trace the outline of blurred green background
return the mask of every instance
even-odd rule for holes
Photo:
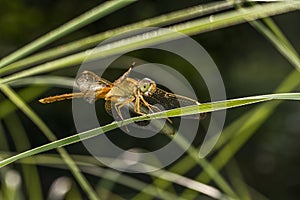
[[[300,199],[300,106],[299,102],[287,101],[282,103],[264,124],[258,129],[254,135],[239,151],[234,158],[242,173],[245,183],[258,192],[270,199]],[[192,36],[196,41],[204,47],[211,56],[221,72],[226,89],[228,99],[270,93],[295,69],[272,45],[268,40],[247,23],[239,25],[233,26]],[[46,0],[35,1],[31,0],[2,0],[0,8],[0,36],[1,40],[0,51],[1,58],[42,35],[99,4],[99,1],[62,0],[64,1]],[[170,0],[156,1],[139,1],[117,11],[53,43],[42,49],[43,50],[107,30],[155,16],[199,4],[199,1],[174,1]],[[29,103],[33,108],[60,139],[76,132],[74,127],[70,102],[65,102],[49,105],[40,105],[36,100]],[[299,53],[300,47],[300,11],[272,17]],[[51,185],[56,178],[62,176],[72,177],[71,173],[67,170],[38,166],[45,198]],[[33,147],[39,146],[48,142],[26,116],[22,112],[17,111],[28,134]],[[158,62],[179,68],[182,63],[167,56],[161,56],[153,52],[145,52],[135,54],[149,62]],[[256,107],[252,105],[228,110],[225,126],[241,116],[247,111]],[[74,154],[88,154],[80,142],[67,147],[68,152]],[[78,66],[57,71],[52,74],[75,77]],[[127,199],[134,192],[122,186],[118,186],[113,190]],[[69,90],[58,88],[52,88],[42,97],[65,92]],[[195,169],[188,175],[192,178],[198,174],[201,169]],[[8,145],[11,151],[15,151],[8,132],[6,132],[10,142]],[[91,176],[87,178],[94,184],[98,183],[98,178]],[[209,97],[199,95],[200,100],[209,101]],[[198,80],[191,80],[196,86]],[[19,165],[13,166],[19,171]],[[107,123],[111,120],[108,115]],[[119,70],[118,75],[124,72]],[[0,150],[5,150],[1,145]],[[150,180],[144,177],[146,182]],[[200,1],[205,3],[210,1]]]

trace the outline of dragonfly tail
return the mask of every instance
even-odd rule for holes
[[[67,99],[80,98],[84,97],[84,94],[79,92],[77,93],[72,93],[59,95],[47,97],[39,100],[39,102],[44,104],[51,103],[58,101],[67,100]]]

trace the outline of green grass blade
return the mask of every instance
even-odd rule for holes
[[[234,100],[223,101],[203,104],[194,106],[190,106],[176,109],[163,111],[158,113],[148,114],[148,115],[131,118],[123,121],[113,122],[107,125],[97,128],[81,133],[77,134],[61,139],[24,152],[1,161],[0,163],[0,167],[7,165],[17,160],[56,148],[61,147],[81,141],[104,133],[117,128],[121,126],[124,126],[134,122],[139,121],[154,119],[169,117],[182,116],[190,114],[196,114],[200,113],[209,112],[241,106],[256,103],[277,99],[278,100],[300,100],[300,93],[283,93],[281,94],[277,94],[256,96],[243,98],[238,99]],[[3,84],[2,89],[3,91]]]
[[[273,32],[266,27],[261,23],[257,21],[255,21],[251,22],[252,27],[253,26],[264,35],[269,39],[282,55],[286,57],[287,60],[295,66],[299,67],[300,65],[300,60],[297,54],[294,53],[294,49],[290,49],[292,48],[288,46],[287,47],[286,42],[282,42],[282,40],[277,37],[277,36],[273,34]],[[300,68],[299,69],[300,71]]]
[[[228,167],[226,167],[226,171],[229,177],[229,179],[233,186],[235,191],[239,194],[240,199],[247,200],[251,200],[251,196],[247,185],[245,181],[240,168],[237,163],[234,160],[229,163]]]
[[[173,33],[162,29],[153,31],[147,34],[143,34],[117,41],[97,48],[97,51],[89,55],[89,51],[85,51],[46,63],[37,66],[33,68],[22,71],[6,77],[1,80],[0,83],[6,83],[13,80],[37,74],[51,71],[67,67],[81,63],[87,58],[91,59],[102,58],[124,52],[126,50],[132,50],[139,47],[156,44],[178,38],[178,34]],[[255,6],[245,9],[242,11],[230,11],[224,14],[220,14],[210,17],[195,20],[170,27],[171,30],[184,33],[190,35],[233,25],[260,18],[299,9],[300,7],[300,2],[288,3],[282,2],[284,3],[272,3],[264,5]]]
[[[227,197],[227,195],[223,194],[218,190],[217,189],[212,187],[195,181],[186,177],[167,171],[166,170],[157,168],[157,167],[146,164],[140,163],[141,167],[147,171],[152,171],[148,173],[152,174],[151,175],[156,177],[162,179],[181,185],[199,192],[216,199],[220,199],[223,197]],[[118,165],[118,161],[120,164],[124,162],[124,159],[126,162],[126,158],[119,159],[117,158],[111,158],[111,161],[117,163]],[[185,141],[182,142],[182,138],[178,140],[180,140],[182,145],[186,145]],[[119,173],[117,176],[113,178],[117,180],[120,175]],[[140,191],[148,190],[147,189],[147,187]],[[194,155],[197,157],[197,151]],[[132,200],[136,198],[131,198]]]
[[[18,117],[15,113],[11,113],[10,115],[5,118],[5,122],[12,138],[15,145],[17,151],[20,152],[25,150],[31,148],[30,142],[27,136],[26,137],[26,132]],[[43,198],[41,184],[40,185],[40,180],[37,168],[35,165],[25,165],[27,164],[20,166],[22,167],[23,175],[28,196],[28,199],[35,200],[39,200]]]
[[[73,88],[74,84],[74,79],[72,78],[67,77],[53,76],[47,75],[45,76],[37,76],[19,79],[16,80],[8,83],[11,87],[23,86],[34,85],[48,85],[52,87],[69,88]]]
[[[217,144],[215,149],[218,149],[224,143],[232,138],[234,138],[219,153],[214,159],[213,162],[214,166],[220,170],[233,156],[242,146],[264,122],[280,103],[281,102],[270,102],[264,106],[260,106],[256,109],[248,112],[243,116],[228,127],[224,131]],[[299,85],[300,81],[299,76],[299,72],[293,71],[287,78],[278,88],[276,91],[279,92],[283,92],[290,91],[294,88]],[[289,43],[287,39],[283,38],[284,36],[279,33],[279,37],[280,41],[277,41],[277,46],[281,42],[287,49],[287,53],[283,55],[294,57],[298,57],[297,53]],[[211,179],[203,173],[196,179],[203,181],[206,183]],[[299,69],[299,62],[292,62],[295,66],[295,67]],[[272,23],[272,29],[277,28]],[[263,33],[265,33],[264,30],[259,30]],[[260,29],[260,26],[255,26],[259,29]],[[268,37],[268,33],[264,35]],[[275,32],[278,34],[278,31]],[[290,61],[293,59],[289,59]],[[241,127],[241,123],[243,126]]]
[[[186,156],[183,158],[178,162],[177,162],[167,170],[174,172],[178,174],[185,174],[191,170],[196,164],[199,164],[190,156]],[[160,179],[155,179],[153,182],[153,184],[162,189],[167,189],[170,185],[171,187],[171,183]],[[137,200],[143,198],[141,199],[147,200],[151,198],[150,196],[145,196],[140,193],[141,194],[137,194],[132,200]],[[184,196],[183,194],[182,196]]]
[[[215,182],[226,194],[232,198],[236,199],[237,198],[237,194],[234,192],[230,186],[225,180],[211,164],[207,161],[205,159],[199,158],[199,153],[194,147],[190,146],[189,145],[187,141],[182,137],[177,138],[175,137],[177,144],[183,148],[183,149],[187,149],[188,154],[192,157],[194,161],[200,165],[203,169]]]
[[[248,140],[272,113],[281,102],[280,100],[275,102],[269,102],[265,104],[260,106],[255,109],[248,112],[229,126],[223,131],[221,136],[218,142],[213,150],[219,149],[227,142],[228,142],[226,146],[216,155],[212,162],[212,164],[216,169],[221,170],[225,165]],[[298,71],[293,71],[288,77],[279,87],[277,90],[279,92],[285,91],[289,91],[298,86],[300,82],[300,75]],[[206,173],[201,173],[196,179],[204,183],[208,183],[211,179]],[[194,197],[198,194],[194,193]]]
[[[281,42],[286,47],[292,52],[290,53],[296,55],[298,54],[294,47],[293,47],[287,39],[279,28],[271,18],[263,18],[262,20],[273,33]],[[263,32],[262,29],[261,32]]]
[[[223,131],[223,135],[231,135],[230,138],[234,138],[234,140],[230,141],[219,153],[212,162],[217,169],[221,169],[237,151],[252,135],[261,125],[279,104],[280,101],[276,102],[270,102],[262,106],[260,106],[254,110],[247,113],[241,118],[232,124]],[[299,72],[294,71],[281,85],[276,91],[284,91],[291,90],[299,85],[300,81],[299,76]],[[205,174],[201,174],[199,179],[206,183],[211,179]],[[224,138],[221,137],[220,143],[224,143]],[[234,135],[228,134],[232,132],[236,133]],[[217,143],[217,147],[221,144]]]
[[[229,134],[232,133],[237,133],[237,129],[240,127],[239,124],[243,124],[248,123],[247,120],[248,119],[255,113],[263,113],[262,111],[267,109],[262,107],[260,108],[256,108],[259,110],[255,111],[250,111],[240,118],[237,123],[234,123],[225,129],[222,134],[219,140],[214,149],[215,150],[219,149],[222,145],[232,138],[237,136],[236,134],[232,135]],[[289,75],[275,91],[275,93],[292,91],[295,87],[299,85],[300,81],[300,77],[299,72],[295,71]],[[290,61],[294,59],[292,58],[298,57],[298,61],[294,62],[291,63],[294,64],[295,68],[300,69],[299,58],[298,54],[294,51],[293,47],[290,45],[286,39],[283,39],[283,41],[288,48],[286,52],[290,52],[289,53],[285,53],[286,56],[290,56],[292,54]],[[269,114],[264,116],[264,120],[270,115],[279,104],[281,102],[272,102],[268,103],[270,105],[269,109],[272,109],[267,113]],[[255,120],[257,124],[259,122]],[[280,38],[283,37],[282,34]],[[281,41],[277,41],[277,43],[279,42]]]
[[[180,175],[164,170],[161,170],[153,172],[151,174],[161,179],[167,180],[174,183],[185,186],[185,187],[189,188],[216,199],[220,199],[225,197],[226,195],[223,194],[218,190],[212,187],[201,183],[190,179]]]
[[[9,146],[8,143],[9,145],[7,138],[5,134],[4,128],[2,123],[0,120],[0,146],[2,151],[7,150],[9,150]],[[1,157],[0,157],[1,160],[3,158]]]
[[[149,19],[143,20],[139,22],[128,25],[111,30],[106,31],[102,33],[95,35],[67,44],[59,46],[54,48],[34,55],[13,63],[2,68],[0,68],[0,74],[2,75],[8,72],[23,69],[27,66],[32,64],[39,63],[71,53],[77,51],[96,45],[100,42],[115,35],[125,32],[146,27],[157,26],[163,26],[168,25],[172,23],[190,19],[196,17],[227,9],[233,7],[234,2],[230,1],[223,1],[225,2],[212,3],[201,5],[196,6],[181,10],[173,12]]]
[[[114,183],[118,183],[123,185],[134,189],[140,191],[144,188],[149,188],[143,191],[151,196],[156,197],[158,190],[162,195],[163,199],[174,199],[181,198],[167,191],[155,187],[150,184],[149,185],[137,179],[131,177],[125,174],[123,174],[117,171],[100,167],[101,163],[93,158],[91,160],[89,156],[76,155],[78,156],[71,156],[83,172],[99,177],[106,179]],[[19,163],[29,164],[33,164],[50,167],[66,169],[64,162],[61,158],[57,156],[52,154],[48,155],[42,154],[44,155],[39,155],[33,156],[31,160],[27,158],[19,160]],[[8,156],[4,153],[1,153],[0,156]],[[168,176],[163,178],[168,179]],[[216,189],[212,191],[217,191]],[[12,154],[7,154],[10,155]],[[214,188],[209,188],[212,189]],[[102,198],[102,193],[101,196]]]
[[[70,21],[56,29],[30,43],[22,48],[4,58],[0,62],[0,68],[19,59],[48,44],[62,37],[67,34],[72,32],[98,19],[114,11],[131,3],[136,2],[133,0],[116,0],[112,1],[108,1],[95,8]]]
[[[37,96],[39,96],[45,92],[50,88],[46,87],[42,87],[30,86],[19,91],[19,95],[25,102],[29,102],[35,99],[36,99]],[[9,100],[10,99],[6,99],[0,102],[0,118],[3,118],[10,113],[16,110],[17,109],[16,105]]]
[[[214,198],[218,199],[221,197],[227,196],[223,194],[218,190],[210,186],[199,183],[193,180],[183,176],[167,171],[163,169],[153,170],[155,166],[144,165],[142,166],[149,169],[153,172],[150,172],[153,176],[187,187],[207,195]],[[114,170],[110,169],[98,168],[103,165],[94,158],[90,159],[90,156],[74,155],[72,157],[78,166],[84,170],[81,171],[88,173],[92,171],[96,171],[101,170],[101,173],[92,173],[95,175],[109,180],[115,183],[120,183],[119,179],[126,179],[137,180],[132,178]],[[42,155],[36,155],[32,157],[23,159],[18,161],[18,163],[25,164],[33,164],[51,167],[64,167],[64,161],[59,157],[53,154],[44,154]],[[124,185],[131,187],[134,189],[142,191],[144,187],[141,188],[140,185],[134,185],[136,184],[130,185],[126,184],[124,180],[123,181]],[[152,187],[151,191],[155,191],[153,186],[149,185],[146,187]],[[154,197],[158,194],[154,193],[149,194]],[[162,198],[170,197],[170,195],[166,196],[163,194]],[[87,169],[96,169],[94,170],[85,170]],[[117,157],[114,162],[118,161]],[[2,153],[1,156],[6,155]]]
[[[260,106],[254,110],[248,112],[241,117],[225,129],[222,134],[215,146],[214,151],[222,147],[222,145],[232,139],[228,144],[225,149],[220,151],[213,161],[216,167],[220,170],[233,156],[264,122],[271,114],[280,103],[282,101],[277,101],[275,102],[269,102],[266,104]],[[266,28],[262,27],[263,25],[258,26],[254,26],[270,40],[276,47],[281,46],[285,48],[285,52],[282,52],[284,56],[288,57],[290,62],[297,68],[300,69],[299,61],[299,57],[297,53],[292,46],[284,36],[276,25],[268,18],[268,25],[272,24],[271,25],[271,30],[275,30],[276,37],[272,35],[272,40],[269,37],[271,33],[267,30],[268,34],[266,34]],[[276,90],[275,92],[283,92],[292,91],[295,87],[299,85],[300,81],[299,76],[299,72],[293,71],[282,83]],[[197,178],[197,180],[203,181],[207,184],[211,178],[205,173],[201,173]],[[298,58],[295,63],[291,61]],[[197,194],[195,192],[193,196],[194,198]]]
[[[154,197],[157,197],[158,192],[162,195],[163,199],[178,199],[185,200],[179,196],[164,190],[155,187],[150,184],[147,184],[142,181],[133,178],[129,176],[127,176],[117,171],[108,169],[101,168],[83,167],[82,170],[93,175],[101,177],[111,181],[116,182],[123,185],[128,186],[135,189],[139,191],[143,190],[145,188],[149,188],[146,190],[142,192],[144,192]]]
[[[18,95],[6,85],[0,85],[0,90],[1,88],[2,92],[6,94],[12,102],[16,104],[16,106],[26,114],[40,129],[50,141],[54,141],[58,139],[56,137],[42,120],[39,117],[39,116],[34,113],[26,103],[22,101]],[[87,194],[89,198],[94,200],[98,199],[97,195],[96,194],[85,178],[80,172],[80,171],[74,162],[65,149],[61,148],[59,149],[57,149],[57,150],[65,161],[67,165],[68,165],[74,176],[77,180],[78,182]]]

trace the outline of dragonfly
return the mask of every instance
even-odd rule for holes
[[[39,100],[39,102],[44,104],[76,98],[84,98],[87,102],[92,104],[99,99],[105,99],[105,109],[110,115],[112,112],[111,108],[114,108],[118,116],[122,121],[124,118],[121,110],[124,106],[128,106],[129,104],[133,104],[133,112],[138,115],[145,115],[148,111],[153,113],[161,111],[161,109],[154,105],[158,104],[163,106],[165,110],[168,110],[185,106],[201,104],[196,100],[169,92],[159,88],[153,80],[148,78],[138,79],[130,78],[129,76],[135,64],[136,63],[132,63],[128,70],[121,76],[113,82],[111,82],[101,77],[90,71],[83,71],[80,76],[76,79],[76,83],[80,92],[70,93],[47,97]],[[204,117],[204,115],[200,115],[200,119]],[[173,122],[169,119],[167,120],[171,123]]]

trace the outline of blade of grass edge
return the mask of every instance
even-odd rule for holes
[[[115,0],[113,1],[108,1],[90,10],[76,18],[53,30],[23,47],[0,60],[0,68],[19,59],[40,48],[62,37],[67,34],[80,28],[110,13],[131,3],[135,2],[135,0]]]
[[[4,121],[6,125],[15,145],[17,151],[20,152],[31,148],[31,145],[23,126],[19,118],[15,113],[11,113],[11,114],[7,116],[4,120]],[[39,174],[38,173],[37,167],[34,165],[24,165],[22,164],[21,166],[25,184],[25,187],[27,191],[26,194],[28,195],[28,199],[35,200],[39,200],[43,198],[42,191]]]
[[[139,191],[143,191],[143,188],[151,187],[151,190],[146,190],[147,194],[148,194],[154,197],[158,197],[156,192],[156,188],[150,184],[145,186],[145,183],[138,180],[127,175],[108,168],[106,169],[100,167],[104,167],[97,161],[92,161],[88,158],[91,156],[73,155],[72,156],[73,159],[83,172],[114,182],[127,186]],[[58,155],[52,154],[47,155],[43,154],[44,155],[37,155],[19,160],[16,163],[31,165],[37,165],[56,168],[67,169],[64,164],[65,162]],[[162,196],[164,199],[171,198],[176,198],[177,196],[166,191]],[[162,177],[166,180],[175,182],[175,178],[172,174],[173,177],[167,176]],[[0,153],[0,157],[12,156],[12,153]],[[219,193],[218,189],[213,188],[216,192],[220,194],[220,196],[226,196]],[[112,171],[112,176],[105,171]],[[187,184],[182,184],[183,186],[188,187],[190,186]],[[166,171],[161,169],[163,171],[160,173],[169,173]],[[157,172],[156,176],[161,176]],[[93,168],[96,170],[89,170]],[[184,179],[186,177],[181,177]],[[136,182],[139,184],[134,184]],[[86,158],[81,157],[87,157]],[[115,177],[118,176],[118,178]],[[210,188],[212,187],[208,186]],[[167,193],[167,195],[164,194]]]
[[[67,137],[29,150],[18,154],[4,160],[0,161],[0,168],[22,158],[23,158],[43,152],[60,147],[61,147],[90,138],[109,131],[114,129],[134,122],[139,121],[169,117],[180,116],[192,114],[197,114],[206,112],[210,112],[224,109],[233,108],[241,106],[246,105],[273,100],[300,100],[300,93],[284,93],[282,94],[264,95],[230,100],[226,101],[207,103],[194,106],[190,106],[176,109],[163,111],[158,113],[148,114],[148,115],[131,118],[127,119],[123,121],[113,122],[107,125],[84,132]]]
[[[232,160],[226,168],[226,174],[228,174],[228,178],[235,191],[239,194],[240,199],[247,200],[251,200],[251,198],[249,190],[247,184],[246,184],[240,168],[236,161],[234,160]]]
[[[6,83],[10,81],[28,76],[34,75],[39,73],[43,73],[81,63],[86,59],[97,59],[123,52],[126,50],[132,50],[141,46],[145,47],[145,46],[172,40],[178,38],[178,35],[166,30],[162,29],[131,37],[122,40],[107,44],[97,48],[97,50],[91,55],[92,50],[91,49],[49,62],[31,68],[8,76],[2,79],[0,83]],[[179,32],[189,35],[199,33],[229,26],[247,21],[248,18],[253,20],[264,17],[298,9],[300,8],[300,3],[294,3],[272,3],[262,6],[256,6],[243,11],[242,13],[238,11],[231,11],[227,13],[215,15],[213,18],[209,17],[195,20],[169,27],[172,31]]]
[[[242,146],[251,136],[263,123],[267,118],[275,109],[280,103],[280,101],[276,102],[270,102],[266,104],[248,112],[225,129],[222,134],[214,148],[213,151],[215,151],[220,148],[224,144],[231,139],[238,140],[239,135],[243,133],[242,139],[238,142],[236,142],[241,144],[235,146]],[[285,37],[277,26],[272,20],[271,18],[264,18],[263,20],[267,25],[273,32],[273,33],[266,29],[264,25],[259,22],[255,21],[249,23],[253,26],[260,32],[266,36],[271,42],[291,63],[295,68],[299,70],[300,68],[299,56],[293,47]],[[300,83],[299,78],[299,72],[295,70],[295,71],[290,74],[275,91],[275,93],[280,92],[289,92],[294,88]],[[218,162],[216,157],[215,162],[219,163],[219,170],[223,167],[238,150],[238,148],[236,147],[231,154],[227,148],[227,160],[223,162]],[[209,182],[209,177],[205,173],[201,173],[197,178],[197,180]],[[185,191],[194,194],[190,195],[194,197],[198,194],[192,191]],[[220,160],[222,156],[220,154],[219,158]],[[242,124],[246,125],[241,127],[241,123]],[[231,145],[229,141],[228,146]],[[244,128],[248,126],[248,129]],[[221,151],[218,153],[221,154]]]
[[[108,38],[126,31],[131,31],[137,29],[154,26],[161,26],[168,25],[172,23],[190,19],[196,17],[209,14],[213,12],[224,10],[232,7],[236,3],[232,1],[225,1],[223,2],[215,2],[207,4],[190,7],[186,9],[181,10],[169,13],[156,17],[144,20],[138,22],[101,33],[78,40],[70,43],[53,48],[31,56],[8,65],[0,69],[0,74],[2,75],[8,72],[12,73],[10,72],[17,70],[24,69],[26,66],[41,62],[66,55],[73,52],[77,51],[96,45],[100,42]]]
[[[289,92],[290,91],[299,84],[299,80],[298,82],[299,77],[299,73],[296,71],[295,71],[291,73],[290,74],[275,91],[275,93],[285,92]],[[298,57],[298,56],[296,52],[292,46],[288,41],[289,40],[285,39],[281,38],[284,37],[284,36],[280,34],[279,36],[275,35],[279,38],[275,41],[276,40],[272,40],[276,38],[272,37],[274,38],[271,40],[269,41],[274,42],[276,42],[276,45],[274,44],[276,46],[280,45],[280,42],[283,39],[285,50],[283,50],[287,53],[282,53],[286,56],[290,56],[288,55],[294,54],[294,58]],[[300,68],[300,62],[299,57],[297,62],[291,62],[295,67],[295,68],[299,70]],[[220,145],[226,141],[221,137],[219,141],[216,146],[215,150],[219,148]],[[277,26],[276,28],[276,24],[272,23],[272,28],[277,30],[276,33],[281,33],[281,32]],[[265,27],[262,31],[260,28],[264,25],[260,24],[260,26],[254,26],[262,32],[260,33],[264,33]],[[249,116],[248,114],[244,114],[248,116],[249,117],[243,117],[243,119],[249,118],[251,114],[250,115],[251,111],[249,111]],[[273,21],[270,19],[268,19],[268,22],[270,23]],[[265,34],[266,37],[270,36],[268,35],[270,34]],[[228,134],[224,133],[226,134],[222,134],[223,136]],[[288,59],[290,61],[294,59]],[[273,104],[275,104],[275,102],[270,103]],[[228,140],[230,138],[226,136]],[[286,87],[289,85],[290,85],[290,87]],[[280,37],[280,41],[279,41],[278,40]],[[282,89],[282,88],[286,88],[287,89]],[[240,122],[238,123],[241,123],[241,119]],[[233,131],[228,131],[231,132]]]
[[[13,103],[29,117],[40,129],[50,141],[56,141],[57,139],[56,137],[43,121],[39,118],[39,116],[35,114],[25,102],[11,89],[6,85],[1,84],[0,88],[4,94],[5,93]],[[57,150],[64,160],[69,167],[74,176],[83,189],[86,193],[90,199],[95,200],[99,199],[86,179],[81,173],[80,171],[74,162],[65,149],[61,148],[57,149]]]

